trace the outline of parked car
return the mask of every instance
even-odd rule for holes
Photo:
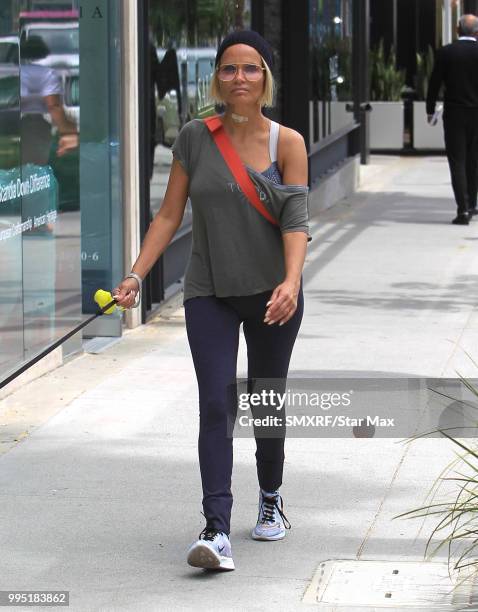
[[[50,51],[48,57],[38,61],[39,64],[54,68],[75,67],[79,67],[79,27],[78,22],[74,21],[68,22],[41,21],[25,23],[22,29],[22,36],[28,38],[33,35],[38,36],[45,42]]]
[[[156,97],[157,118],[156,131],[158,142],[168,146],[172,145],[182,125],[186,122],[197,116],[203,107],[210,103],[208,96],[208,88],[214,69],[214,62],[216,54],[216,48],[178,48],[176,51],[181,88],[182,112],[180,117],[178,106],[176,90],[169,90],[161,101]],[[158,60],[161,61],[166,53],[166,49],[157,49]]]

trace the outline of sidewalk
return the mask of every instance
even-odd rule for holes
[[[421,505],[433,481],[454,457],[452,445],[443,439],[428,439],[406,445],[394,439],[287,439],[283,491],[285,513],[293,526],[282,543],[254,542],[249,536],[256,519],[258,493],[253,440],[240,438],[234,441],[232,542],[236,571],[217,575],[190,568],[185,561],[186,551],[203,527],[200,477],[197,456],[198,406],[196,381],[185,330],[181,295],[148,325],[126,333],[123,340],[99,355],[86,354],[29,384],[0,402],[0,589],[69,590],[71,611],[248,610],[317,610],[321,608],[301,601],[320,562],[330,559],[422,560],[426,542],[436,522],[406,521],[390,517]],[[289,377],[420,376],[477,376],[476,368],[461,350],[466,349],[478,361],[478,250],[478,219],[466,227],[449,224],[455,212],[445,157],[401,158],[375,156],[365,169],[361,191],[311,221],[311,241],[304,272],[305,314],[290,366]],[[245,342],[241,335],[238,376],[246,376]],[[436,560],[446,560],[446,546]]]

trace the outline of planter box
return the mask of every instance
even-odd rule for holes
[[[346,111],[346,104],[352,104],[352,101],[347,102],[345,101],[330,101],[331,123],[331,129],[332,133],[346,126],[350,123],[354,121],[354,116],[352,112]]]
[[[441,117],[435,126],[429,125],[427,121],[426,106],[426,102],[413,102],[413,145],[415,149],[422,150],[433,149],[443,151],[445,150],[443,122]]]
[[[402,150],[404,143],[404,102],[375,102],[370,102],[373,110],[369,113],[370,127],[370,149],[397,150]]]

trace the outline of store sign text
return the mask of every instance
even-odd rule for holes
[[[0,203],[8,202],[17,198],[22,197],[45,190],[50,189],[51,183],[49,174],[38,176],[37,174],[33,174],[23,182],[19,177],[16,181],[12,180],[5,186],[0,185]]]

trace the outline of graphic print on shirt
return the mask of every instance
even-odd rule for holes
[[[233,193],[236,191],[243,193],[241,187],[238,183],[234,182],[228,182],[227,185],[230,191]],[[266,201],[267,197],[266,193],[261,190],[255,185],[255,187],[261,201]]]

